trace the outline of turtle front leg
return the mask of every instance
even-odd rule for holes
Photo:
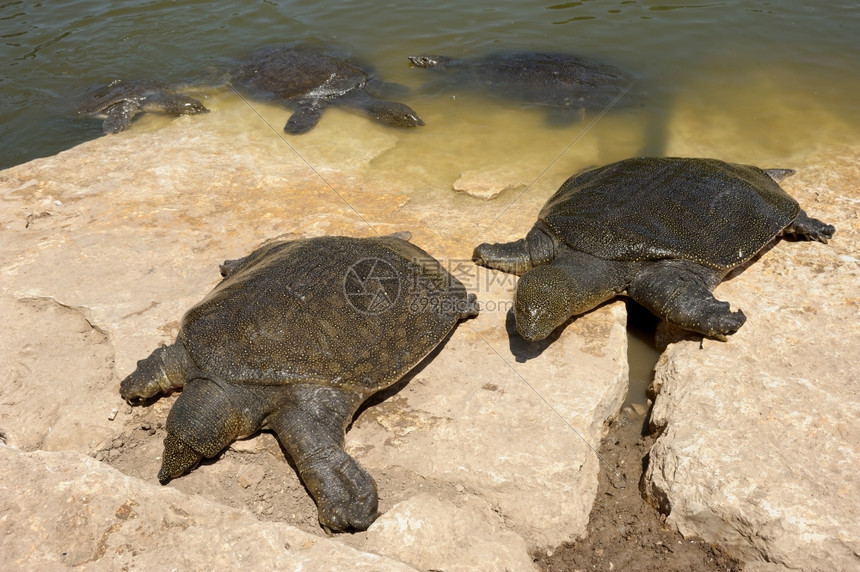
[[[285,125],[284,130],[287,134],[297,135],[306,133],[316,126],[321,117],[325,104],[318,101],[301,101],[297,106]]]
[[[834,226],[808,216],[802,209],[793,222],[786,227],[781,234],[788,235],[800,240],[815,240],[826,244],[836,231]]]
[[[120,389],[120,396],[128,402],[147,399],[161,393],[166,393],[184,386],[192,363],[182,343],[178,341],[169,346],[162,346],[153,351],[147,358],[138,361],[136,369],[121,382]]]
[[[140,110],[139,106],[135,101],[126,100],[112,106],[105,111],[106,117],[103,123],[103,129],[105,134],[111,134],[126,130],[131,124],[133,118]]]
[[[550,230],[545,230],[543,223],[539,222],[529,231],[526,238],[508,243],[483,243],[476,247],[473,252],[472,259],[476,264],[520,276],[534,267],[550,263],[560,251],[559,245]]]
[[[375,481],[368,472],[343,450],[345,430],[362,399],[357,396],[332,388],[315,385],[296,385],[289,387],[291,396],[288,402],[266,421],[294,462],[300,477],[317,504],[319,521],[327,531],[362,531],[367,529],[377,517],[378,497]]]
[[[628,289],[629,296],[660,318],[686,329],[724,341],[745,323],[746,318],[742,311],[731,312],[729,303],[717,300],[711,292],[723,278],[723,273],[688,261],[678,260],[667,260],[645,265],[637,275]]]

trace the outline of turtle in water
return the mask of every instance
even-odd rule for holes
[[[409,61],[413,67],[444,71],[454,75],[451,81],[480,89],[491,95],[530,105],[539,105],[565,109],[582,110],[605,109],[612,105],[633,83],[632,77],[616,67],[580,57],[561,53],[526,52],[493,53],[483,57],[460,59],[435,55],[410,56]]]
[[[188,115],[209,112],[201,102],[193,98],[173,92],[157,84],[149,82],[125,82],[118,80],[91,91],[85,96],[85,100],[78,110],[78,114],[104,118],[103,129],[106,134],[116,133],[128,129],[135,114],[142,112],[155,112],[173,115]]]
[[[680,158],[633,158],[584,172],[568,179],[544,206],[526,238],[507,244],[480,244],[474,251],[472,260],[481,265],[520,275],[515,294],[514,311],[517,331],[527,340],[542,340],[572,316],[581,314],[618,295],[627,295],[666,322],[721,340],[736,332],[746,320],[742,311],[731,312],[728,303],[716,300],[711,292],[730,270],[748,261],[776,237],[783,235],[826,243],[836,228],[808,216],[777,183],[795,172],[787,169],[766,169],[708,159]]]
[[[378,497],[374,480],[344,449],[345,431],[359,406],[372,394],[395,383],[441,343],[461,319],[477,315],[477,299],[434,258],[406,240],[405,234],[374,238],[324,237],[270,243],[239,260],[225,262],[221,267],[224,279],[200,302],[185,314],[175,343],[158,348],[121,382],[120,395],[131,403],[183,388],[168,416],[159,481],[163,484],[195,468],[202,459],[214,456],[236,439],[264,429],[272,430],[292,460],[304,484],[317,503],[320,523],[329,531],[365,530],[377,516]]]
[[[372,79],[368,72],[350,62],[342,55],[319,48],[307,46],[283,46],[264,49],[252,57],[239,71],[235,80],[236,86],[247,93],[282,102],[294,111],[283,129],[289,134],[300,134],[307,132],[317,124],[324,109],[329,105],[339,105],[358,112],[386,125],[401,127],[414,127],[425,125],[416,112],[404,104],[375,98],[368,91]]]

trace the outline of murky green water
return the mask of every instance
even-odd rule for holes
[[[424,167],[410,170],[402,192],[415,196],[447,187],[465,170],[514,165],[526,182],[541,178],[549,192],[575,170],[637,154],[705,154],[725,159],[780,166],[783,159],[815,147],[860,143],[860,2],[756,1],[692,2],[628,0],[556,2],[438,1],[399,2],[276,0],[237,3],[192,1],[107,2],[79,0],[55,2],[8,1],[0,3],[0,169],[53,153],[101,135],[100,122],[74,119],[69,101],[86,88],[118,79],[153,78],[169,84],[184,84],[207,101],[226,106],[245,105],[225,92],[225,72],[250,51],[262,45],[311,39],[340,46],[373,65],[383,79],[405,87],[397,98],[417,110],[428,126],[409,132],[398,131],[399,143],[372,167],[396,175],[407,165]],[[423,89],[428,72],[408,67],[406,56],[425,53],[465,56],[506,49],[545,50],[580,54],[619,66],[639,78],[621,106],[602,117],[593,112],[572,126],[549,127],[541,109],[527,109],[466,92]],[[679,133],[689,146],[672,146]],[[321,127],[339,116],[324,116]]]
[[[534,157],[555,156],[571,132],[547,130],[537,110],[513,119],[504,106],[466,93],[456,100],[419,92],[426,72],[408,68],[406,55],[421,53],[466,55],[511,48],[572,52],[608,61],[638,75],[636,90],[647,91],[646,106],[623,123],[651,131],[645,149],[659,151],[665,116],[681,105],[708,130],[736,130],[744,135],[736,143],[739,150],[755,149],[758,156],[779,156],[810,145],[858,140],[860,112],[860,4],[854,1],[814,3],[797,1],[656,2],[637,0],[558,2],[448,1],[387,3],[350,0],[322,3],[303,0],[232,3],[193,1],[107,2],[88,0],[54,2],[5,1],[0,6],[0,126],[3,144],[0,168],[50,154],[100,134],[97,123],[71,120],[65,103],[71,93],[118,78],[156,78],[169,83],[211,84],[237,59],[259,45],[312,38],[341,45],[374,64],[382,77],[415,90],[405,100],[422,114],[430,127],[402,150],[409,155],[460,134],[486,131],[487,145],[471,145],[463,159],[480,164],[499,152],[517,156],[519,138],[525,148],[541,147]],[[645,141],[634,138],[617,155],[622,156]],[[489,117],[508,129],[499,134]]]

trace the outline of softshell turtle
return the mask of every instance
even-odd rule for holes
[[[166,88],[150,82],[125,82],[118,80],[93,90],[87,94],[83,103],[78,110],[79,115],[89,115],[104,118],[103,129],[106,134],[116,133],[128,129],[135,114],[142,112],[155,112],[173,115],[191,115],[208,111],[199,100],[183,95],[174,93]]]
[[[372,394],[395,383],[442,342],[460,320],[477,314],[477,301],[438,261],[399,235],[377,238],[326,237],[270,243],[239,260],[225,262],[221,267],[224,278],[202,301],[184,315],[176,343],[158,348],[121,382],[120,395],[130,403],[183,387],[167,418],[163,458],[158,480],[163,484],[193,469],[204,458],[213,457],[238,437],[251,435],[262,429],[272,430],[293,461],[304,484],[317,503],[320,523],[330,531],[365,530],[376,517],[378,499],[374,480],[344,449],[345,430],[359,406]]]
[[[547,202],[525,239],[505,244],[480,244],[472,256],[478,264],[521,275],[515,293],[515,319],[518,332],[528,340],[542,340],[572,316],[581,314],[616,296],[627,295],[659,317],[682,328],[724,340],[747,320],[741,310],[731,312],[728,303],[716,300],[711,292],[730,270],[746,262],[779,235],[826,243],[836,228],[808,216],[777,183],[795,171],[784,169],[765,169],[708,159],[676,158],[633,158],[587,171],[569,178]]]
[[[307,132],[316,125],[325,107],[329,105],[340,105],[365,115],[376,121],[390,126],[405,127],[423,126],[423,122],[416,112],[404,104],[375,98],[367,92],[371,78],[368,72],[348,61],[346,57],[334,52],[311,46],[282,46],[262,50],[253,56],[239,71],[235,80],[236,86],[249,93],[282,102],[294,111],[283,129],[289,134],[299,134]]]
[[[561,53],[523,52],[489,54],[483,57],[460,59],[436,55],[409,56],[411,66],[442,71],[455,74],[451,81],[481,89],[491,95],[527,104],[579,110],[603,109],[608,107],[633,84],[632,77],[616,67],[580,57]]]

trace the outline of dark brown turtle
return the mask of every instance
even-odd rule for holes
[[[576,110],[601,110],[607,108],[632,85],[634,79],[630,75],[616,67],[582,57],[562,53],[542,52],[504,52],[475,57],[460,59],[437,55],[409,56],[411,66],[445,72],[452,84],[478,90],[494,97],[507,99],[524,104]]]
[[[320,524],[332,531],[364,530],[376,519],[378,498],[374,480],[344,449],[345,430],[359,406],[374,393],[398,381],[446,338],[460,320],[477,314],[477,300],[430,255],[398,236],[375,238],[324,237],[267,244],[246,257],[222,264],[223,279],[203,300],[186,313],[174,344],[158,348],[121,382],[120,395],[131,403],[183,387],[167,419],[162,466],[157,478],[163,484],[193,469],[202,459],[215,456],[236,438],[271,429],[294,462],[300,477],[318,505]]]
[[[711,292],[730,270],[748,261],[776,237],[784,235],[826,243],[835,231],[834,227],[808,216],[777,183],[795,172],[787,169],[764,169],[709,159],[675,158],[638,158],[625,160],[579,174],[568,179],[544,206],[526,238],[507,244],[480,244],[472,256],[478,264],[521,275],[515,294],[515,319],[518,332],[528,340],[542,340],[572,316],[581,314],[616,296],[627,295],[659,317],[682,328],[724,340],[747,320],[741,310],[731,312],[728,303],[716,300]]]
[[[106,134],[116,133],[128,129],[135,115],[142,112],[153,112],[174,115],[189,115],[208,112],[200,101],[187,96],[175,93],[160,85],[150,82],[124,82],[118,80],[89,92],[78,110],[78,114],[104,118],[103,129]]]
[[[390,126],[407,127],[423,126],[423,122],[416,112],[404,104],[375,98],[367,92],[371,78],[367,71],[348,61],[346,57],[336,52],[309,46],[282,46],[259,51],[238,72],[235,83],[238,88],[253,95],[279,101],[294,111],[283,129],[289,134],[299,134],[307,132],[317,124],[324,109],[330,105],[339,105],[367,116],[376,121]]]

